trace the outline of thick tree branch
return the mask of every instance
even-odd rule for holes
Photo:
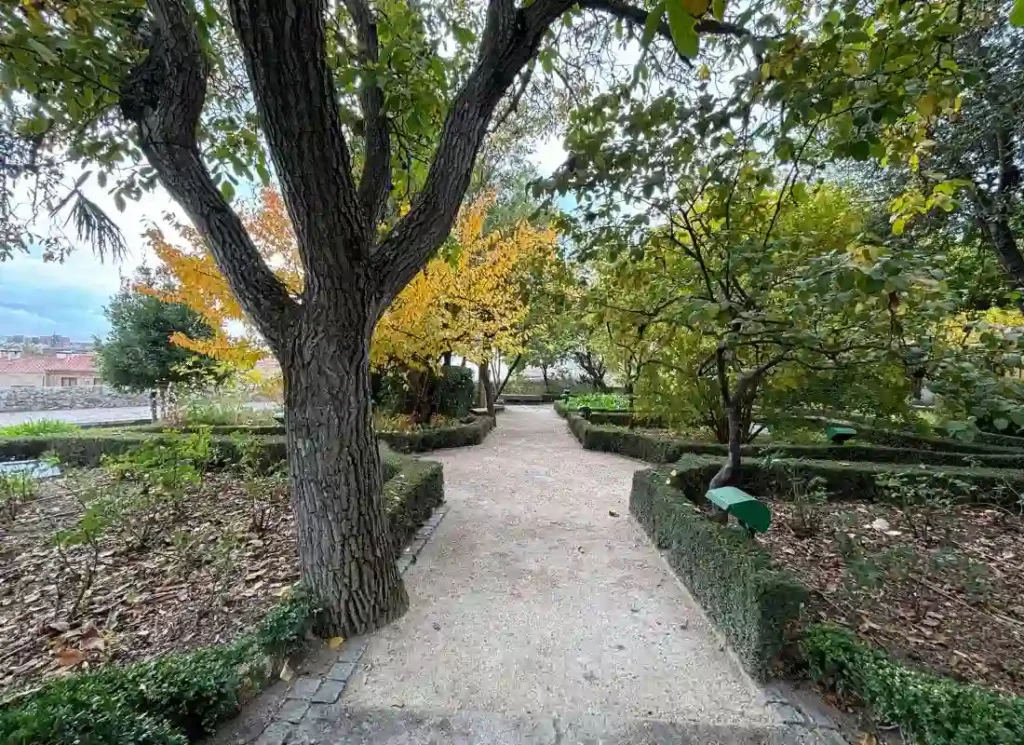
[[[349,274],[354,264],[367,255],[374,227],[362,208],[353,179],[349,152],[341,127],[333,80],[325,55],[325,0],[228,0],[231,16],[243,53],[261,125],[270,149],[306,269],[306,294],[314,297],[336,293],[339,278]]]
[[[637,26],[642,27],[646,25],[649,13],[645,10],[622,0],[581,0],[577,3],[580,7],[602,12]],[[702,34],[744,36],[750,34],[744,27],[710,18],[705,18],[696,22],[696,31]],[[672,37],[668,23],[663,21],[657,28],[657,34],[671,41]]]
[[[449,109],[436,154],[424,186],[409,212],[394,228],[374,255],[374,267],[379,279],[379,305],[382,310],[412,278],[446,237],[455,219],[463,196],[468,186],[476,158],[495,108],[522,69],[537,52],[546,29],[572,5],[572,0],[536,0],[530,7],[517,9],[512,0],[490,0],[477,63]]]
[[[266,265],[238,218],[214,184],[200,156],[196,132],[206,93],[207,72],[193,20],[185,0],[148,0],[154,19],[148,57],[127,79],[121,90],[121,108],[125,117],[138,125],[141,146],[164,186],[186,211],[207,244],[243,308],[272,347],[279,349],[286,334],[294,304],[283,285]]]
[[[372,266],[378,278],[379,311],[383,309],[425,263],[447,236],[469,183],[475,161],[495,108],[522,69],[536,55],[547,28],[574,4],[574,0],[536,0],[527,7],[517,9],[513,0],[490,0],[485,29],[476,66],[454,100],[445,122],[438,148],[424,187],[409,212],[394,228],[375,253]],[[633,22],[645,23],[648,13],[621,0],[583,0],[581,5]],[[697,28],[700,33],[742,35],[748,33],[740,27],[712,20],[698,21]]]
[[[360,103],[365,123],[365,155],[359,186],[359,199],[372,231],[378,223],[384,203],[390,188],[391,174],[390,167],[391,151],[389,122],[384,112],[384,93],[380,86],[371,82],[364,82],[360,92]],[[361,64],[371,67],[379,63],[379,42],[376,24],[369,8],[364,0],[343,0],[356,28]],[[376,79],[369,75],[365,81]]]

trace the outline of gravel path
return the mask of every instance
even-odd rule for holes
[[[509,407],[483,445],[430,454],[444,464],[446,511],[425,528],[430,537],[405,575],[412,606],[402,618],[368,638],[353,639],[278,697],[276,704],[258,703],[215,743],[410,745],[458,744],[559,745],[590,743],[612,745],[764,745],[842,743],[842,739],[803,724],[804,717],[757,687],[735,663],[696,605],[627,512],[632,473],[646,465],[619,456],[582,450],[550,407]],[[787,711],[801,724],[789,727]]]

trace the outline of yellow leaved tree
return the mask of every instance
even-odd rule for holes
[[[371,344],[371,362],[376,369],[405,369],[431,373],[445,352],[462,356],[478,364],[485,374],[493,352],[511,355],[523,351],[530,335],[525,323],[529,312],[530,287],[556,264],[556,234],[549,228],[537,227],[524,220],[507,227],[484,230],[495,195],[488,192],[463,209],[451,236],[438,255],[406,286],[379,320]],[[174,291],[147,290],[169,301],[181,303],[199,312],[217,333],[211,339],[199,340],[176,335],[172,341],[247,370],[268,353],[236,301],[207,248],[192,229],[180,229],[187,245],[173,246],[158,230],[148,233],[151,246],[174,280]],[[293,233],[282,199],[273,189],[262,190],[258,204],[243,214],[243,223],[266,261],[294,295],[302,293],[302,273]]]

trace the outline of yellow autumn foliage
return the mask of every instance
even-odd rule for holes
[[[496,197],[488,193],[463,209],[445,249],[405,287],[379,321],[371,344],[371,362],[377,368],[393,365],[421,368],[434,365],[444,351],[479,362],[496,350],[511,355],[522,350],[527,338],[523,322],[529,312],[524,282],[555,262],[556,233],[521,221],[509,229],[484,232],[485,222]],[[179,228],[187,246],[174,246],[156,229],[148,234],[149,244],[174,280],[174,291],[140,288],[168,301],[181,303],[199,312],[216,332],[212,339],[198,340],[175,334],[173,342],[248,370],[268,352],[249,324],[203,241],[191,227]],[[273,189],[264,189],[257,206],[243,213],[242,221],[262,256],[294,295],[302,291],[302,270],[294,235],[282,199]]]

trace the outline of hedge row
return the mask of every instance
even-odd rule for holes
[[[380,432],[377,437],[386,443],[396,451],[406,453],[424,452],[438,449],[459,447],[480,444],[495,425],[494,418],[487,416],[476,416],[471,421],[450,426],[418,430],[410,432]]]
[[[930,745],[1019,745],[1024,742],[1024,699],[1006,696],[947,678],[909,669],[891,658],[883,651],[858,641],[849,631],[834,626],[816,625],[808,628],[801,644],[812,677],[843,694],[854,696],[869,707],[876,721],[900,725],[904,741],[926,743]]]
[[[952,452],[891,447],[879,445],[861,445],[854,442],[843,445],[755,444],[743,446],[742,452],[745,457],[762,457],[770,454],[777,457],[858,462],[880,462],[898,464],[1019,469],[1024,468],[1024,452]],[[718,443],[688,441],[683,439],[636,431],[621,427],[598,425],[574,414],[567,417],[570,429],[585,449],[618,453],[654,463],[671,463],[686,454],[726,455],[728,446]]]
[[[283,659],[301,649],[314,617],[317,605],[300,592],[271,610],[255,630],[230,644],[163,656],[154,660],[122,667],[109,667],[52,681],[36,690],[0,705],[0,742],[9,745],[122,745],[185,745],[211,734],[220,722],[234,715],[242,705],[273,679]],[[385,453],[386,466],[400,469],[384,486],[391,533],[397,550],[405,545],[444,497],[441,464],[422,462]]]
[[[741,529],[713,522],[677,489],[667,484],[668,472],[661,470],[646,470],[635,473],[630,498],[630,510],[659,548],[664,549],[669,563],[726,637],[748,671],[756,677],[765,678],[770,663],[778,655],[786,641],[788,627],[797,620],[807,595],[807,590],[786,572],[772,567],[768,557]],[[706,459],[693,458],[677,466],[677,473],[688,474],[686,496],[696,500],[717,468],[717,464]]]

